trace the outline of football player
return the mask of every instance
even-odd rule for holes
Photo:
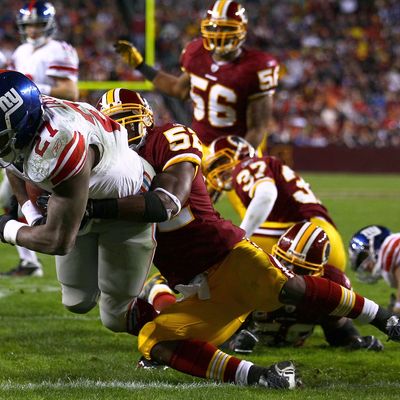
[[[160,199],[157,206],[135,196],[124,199],[111,199],[90,202],[91,215],[96,218],[124,218],[158,221],[156,254],[153,262],[172,287],[183,295],[183,299],[165,308],[152,320],[142,320],[138,340],[139,350],[146,358],[195,376],[239,384],[256,385],[272,388],[294,388],[296,384],[295,368],[291,362],[281,362],[265,368],[226,354],[216,347],[228,339],[241,325],[252,310],[259,309],[273,312],[285,303],[315,308],[317,312],[337,317],[348,317],[373,324],[394,340],[400,340],[400,328],[399,319],[373,302],[334,282],[320,277],[296,275],[277,260],[243,237],[244,231],[225,220],[213,209],[200,169],[201,149],[195,132],[177,123],[153,128],[150,109],[139,94],[121,89],[116,89],[105,93],[98,106],[103,112],[126,126],[136,148],[154,166],[156,173],[150,193]],[[301,234],[300,242],[308,244],[315,229],[304,229]],[[165,201],[167,196],[176,207],[172,208]]]
[[[373,336],[361,336],[351,320],[344,317],[339,318],[318,315],[311,310],[290,305],[286,305],[272,312],[255,311],[249,317],[244,327],[229,343],[230,348],[239,353],[251,353],[255,345],[259,342],[264,345],[277,347],[286,346],[302,346],[307,338],[312,335],[315,325],[320,325],[323,329],[326,340],[331,346],[343,346],[350,349],[365,349],[379,351],[383,349],[382,343]],[[310,222],[299,222],[290,227],[272,248],[272,254],[283,264],[297,274],[304,275],[322,276],[339,284],[351,290],[351,285],[349,280],[343,272],[327,263],[330,247],[328,237],[322,229]],[[300,243],[301,231],[312,226],[314,231],[309,243]]]
[[[183,100],[191,97],[193,112],[191,127],[198,135],[204,147],[204,155],[207,155],[207,148],[213,140],[221,136],[236,135],[243,137],[261,152],[265,151],[268,126],[272,114],[273,96],[278,84],[279,74],[279,63],[270,53],[244,47],[248,26],[248,20],[245,8],[235,0],[217,0],[207,11],[205,17],[201,22],[201,37],[190,42],[183,50],[180,61],[182,73],[178,78],[162,70],[157,70],[145,63],[141,54],[129,41],[117,41],[116,49],[127,63],[141,72],[144,77],[152,82],[156,89],[166,94]],[[241,212],[241,203],[232,191],[228,196],[235,210]]]
[[[102,114],[89,104],[71,102],[40,94],[39,90],[33,82],[19,72],[1,70],[0,76],[0,165],[6,168],[11,185],[28,223],[21,223],[7,214],[0,217],[0,237],[3,242],[28,248],[42,253],[56,255],[57,276],[62,288],[62,304],[73,313],[85,313],[94,308],[99,300],[100,315],[103,325],[115,332],[133,332],[133,321],[137,319],[132,313],[132,306],[140,292],[151,265],[155,247],[154,224],[112,220],[102,221],[91,221],[80,229],[88,197],[99,198],[130,195],[147,190],[155,170],[128,147],[126,129]],[[47,209],[47,219],[44,225],[34,226],[42,217],[28,197],[25,181],[30,182],[51,193]]]
[[[400,233],[392,233],[388,228],[378,225],[368,225],[355,233],[350,240],[349,247],[349,254],[350,264],[360,280],[369,283],[374,283],[382,277],[391,288],[396,289],[392,309],[396,314],[400,314]]]
[[[65,42],[53,39],[56,32],[55,7],[48,1],[30,1],[21,7],[16,17],[16,22],[21,39],[23,43],[16,49],[12,56],[11,68],[23,73],[34,81],[42,94],[75,101],[78,99],[78,58],[76,50],[70,45]],[[35,252],[16,245],[20,260],[19,264],[2,275],[8,276],[43,276],[43,270]],[[2,181],[0,192],[4,195],[2,203],[7,203],[11,195],[11,188],[6,177]]]
[[[245,211],[240,227],[245,230],[247,236],[269,254],[281,235],[294,223],[302,221],[310,221],[324,229],[328,236],[332,247],[329,257],[328,263],[341,271],[346,270],[346,253],[342,239],[333,222],[327,210],[311,190],[309,184],[289,167],[274,157],[269,156],[257,157],[254,148],[245,140],[237,136],[229,136],[216,139],[211,143],[209,156],[204,160],[204,170],[209,187],[218,192],[234,190],[242,203]]]

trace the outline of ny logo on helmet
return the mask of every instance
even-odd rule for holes
[[[5,121],[8,129],[12,129],[10,118],[13,112],[17,110],[21,106],[23,105],[23,100],[16,90],[13,87],[2,96],[0,98],[0,106],[1,110],[5,113]]]

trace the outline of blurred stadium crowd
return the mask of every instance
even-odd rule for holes
[[[294,1],[248,0],[243,2],[249,15],[249,29],[247,44],[268,51],[278,58],[281,64],[281,75],[279,89],[275,95],[274,120],[269,139],[276,143],[292,143],[299,146],[325,146],[329,144],[345,145],[349,147],[364,146],[400,146],[400,2],[396,0],[302,0]],[[123,64],[113,50],[112,43],[119,37],[129,38],[139,49],[144,50],[145,35],[144,1],[68,0],[54,0],[61,37],[77,49],[80,60],[80,80],[141,80],[141,75]],[[199,34],[199,23],[208,4],[199,0],[156,0],[156,60],[166,71],[178,73],[180,51],[186,43]],[[0,49],[9,57],[19,42],[15,24],[15,16],[20,4],[14,0],[1,0],[2,10],[0,17]],[[157,110],[155,115],[163,115],[166,121],[172,117],[184,123],[188,121],[188,105],[174,108],[172,100],[155,93],[147,96]],[[92,103],[99,97],[98,93],[82,93],[82,98]]]

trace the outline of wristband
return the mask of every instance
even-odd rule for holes
[[[175,205],[177,207],[177,211],[171,214],[172,217],[178,214],[181,210],[181,203],[179,199],[174,195],[163,188],[159,187],[158,187],[154,189],[154,192],[159,191],[163,193],[168,196]]]
[[[28,200],[22,205],[21,210],[29,225],[31,226],[35,223],[34,222],[40,218],[42,218],[42,215],[31,201],[32,200]]]
[[[142,62],[136,69],[140,71],[143,76],[150,81],[153,81],[158,72],[156,69],[150,66],[144,62]]]
[[[90,205],[90,209],[87,216],[90,218],[109,219],[118,219],[118,203],[117,199],[101,199],[97,200],[91,199],[89,203]]]
[[[400,309],[400,301],[396,301],[394,305],[394,308],[399,309]]]
[[[44,84],[36,84],[36,85],[41,93],[42,94],[46,95],[50,95],[52,87],[50,86],[52,85]]]
[[[149,191],[141,194],[145,200],[145,211],[143,215],[144,221],[149,222],[163,222],[168,220],[169,216],[167,211],[162,201],[158,195],[153,191]]]
[[[9,220],[5,225],[3,234],[5,242],[16,245],[16,240],[17,234],[20,228],[21,228],[28,225],[15,220]]]

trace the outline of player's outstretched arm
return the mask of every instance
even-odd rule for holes
[[[178,98],[182,100],[189,98],[190,88],[190,78],[188,74],[184,73],[177,77],[160,70],[154,68],[145,63],[143,57],[137,48],[131,43],[125,40],[119,40],[114,45],[116,52],[119,53],[124,61],[133,68],[137,69],[147,80],[151,81],[158,90],[167,95]]]

